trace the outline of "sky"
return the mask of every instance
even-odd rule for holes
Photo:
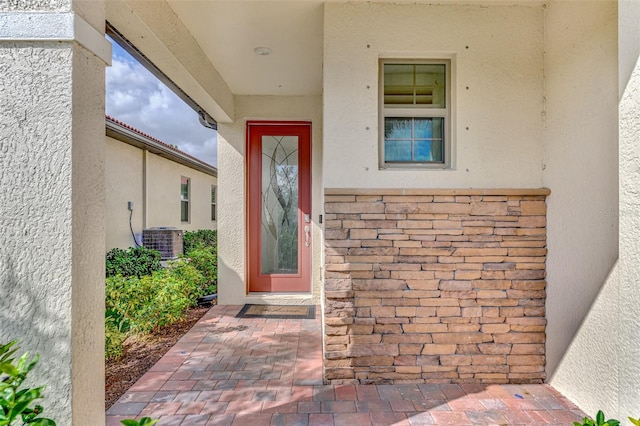
[[[176,145],[179,149],[205,162],[217,167],[217,151],[216,132],[201,125],[196,113],[161,82],[110,38],[113,48],[112,66],[106,69],[106,114],[123,122],[168,144]]]

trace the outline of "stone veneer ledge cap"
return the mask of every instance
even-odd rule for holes
[[[417,189],[393,188],[324,188],[324,195],[486,195],[490,196],[495,195],[532,196],[545,196],[550,194],[551,190],[547,188],[488,188],[484,189],[480,188],[450,188],[446,189],[440,188],[421,188]]]

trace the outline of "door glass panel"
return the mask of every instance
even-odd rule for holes
[[[262,193],[261,250],[261,274],[298,274],[298,136],[262,136]]]

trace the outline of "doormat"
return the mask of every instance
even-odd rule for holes
[[[315,319],[315,305],[261,305],[245,304],[244,306],[236,316],[236,318],[262,318],[285,319]]]

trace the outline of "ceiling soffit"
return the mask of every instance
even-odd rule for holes
[[[189,30],[235,95],[319,95],[322,88],[323,1],[212,1],[168,0],[169,5]],[[253,50],[258,47],[268,47],[272,52],[268,55],[258,55]]]

